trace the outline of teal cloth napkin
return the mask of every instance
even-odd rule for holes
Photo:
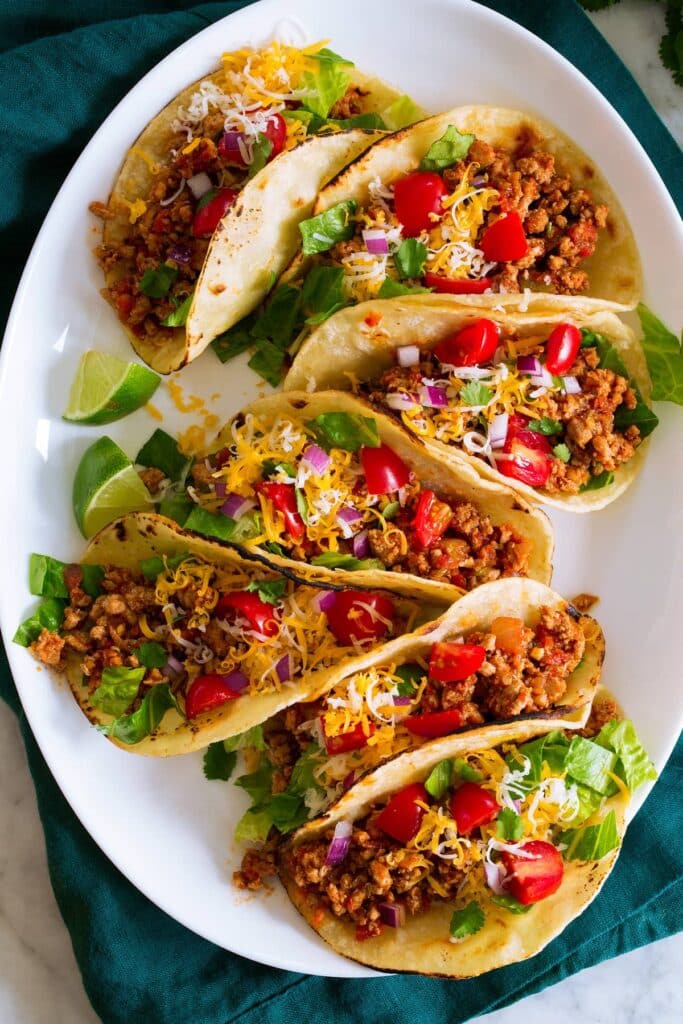
[[[683,865],[681,861],[679,796],[683,782],[683,740],[678,746],[658,784],[627,835],[619,862],[598,900],[553,943],[532,960],[465,983],[407,976],[343,982],[309,977],[259,966],[199,939],[153,906],[118,872],[81,827],[52,778],[24,718],[4,654],[0,650],[0,694],[19,717],[44,829],[51,879],[92,1004],[105,1024],[266,1024],[314,1017],[335,1023],[361,1016],[367,1024],[399,1020],[419,1024],[442,1020],[454,1024],[508,1004],[603,960],[676,932],[683,922]],[[63,0],[58,7],[49,0],[17,0],[0,13],[0,126],[4,143],[0,151],[0,240],[5,282],[0,317],[4,322],[20,273],[40,223],[68,170],[91,135],[122,96],[158,60],[191,35],[244,4],[238,2],[206,4],[185,10],[182,0],[146,0],[142,15],[139,0]],[[591,78],[630,124],[659,169],[681,210],[683,201],[680,151],[627,71],[573,0],[548,5],[547,0],[503,0],[486,4],[520,22],[551,43]]]

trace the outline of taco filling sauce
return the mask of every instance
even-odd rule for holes
[[[556,325],[548,335],[521,338],[484,318],[472,322],[427,351],[411,346],[397,350],[397,365],[386,371],[375,385],[368,386],[370,400],[400,417],[405,426],[419,436],[449,444],[486,461],[502,475],[554,495],[573,494],[610,485],[617,470],[631,460],[640,444],[658,422],[627,372],[615,348],[600,335],[565,322]]]
[[[430,147],[417,170],[389,183],[376,178],[369,186],[367,202],[346,204],[345,228],[326,246],[315,224],[329,218],[335,208],[303,224],[304,254],[322,253],[321,262],[343,267],[346,298],[352,301],[391,296],[419,286],[446,293],[518,292],[529,286],[569,295],[584,293],[591,285],[583,262],[594,253],[600,230],[607,228],[608,206],[596,203],[588,189],[575,187],[569,175],[556,166],[555,159],[529,132],[522,134],[514,152],[498,149],[470,134],[462,134],[451,124],[443,137]]]
[[[432,938],[459,942],[480,929],[489,914],[537,912],[533,908],[561,888],[566,867],[572,861],[599,861],[620,845],[615,812],[604,807],[606,797],[626,793],[654,774],[629,722],[610,721],[593,741],[555,731],[521,746],[511,743],[439,762],[422,782],[413,782],[376,803],[356,821],[340,821],[319,838],[284,847],[282,859],[285,871],[305,894],[313,916],[331,914],[354,926],[356,940],[370,940],[388,928],[402,927],[411,916],[425,913],[434,904],[445,903],[454,909],[449,932]],[[619,763],[616,752],[627,729],[642,755],[643,772],[631,777]]]
[[[232,525],[226,539],[263,546],[271,552],[329,568],[390,570],[445,582],[466,590],[500,577],[526,575],[532,543],[507,524],[494,525],[488,516],[469,501],[443,498],[420,484],[396,452],[379,441],[375,419],[344,413],[328,413],[306,423],[282,417],[270,422],[250,414],[232,424],[232,444],[195,465],[189,494],[200,507],[189,516],[184,527],[201,531],[215,526],[201,514],[205,508],[225,528],[227,516]]]
[[[219,568],[188,556],[150,566],[148,575],[108,566],[101,571],[97,597],[82,590],[83,569],[70,565],[63,571],[68,593],[60,629],[43,628],[30,646],[34,656],[58,671],[65,671],[67,656],[76,654],[91,703],[120,722],[131,718],[159,686],[168,694],[167,703],[189,720],[243,695],[265,693],[290,687],[304,674],[326,668],[411,628],[415,612],[399,612],[390,597],[372,592],[340,592],[348,607],[343,630],[323,608],[325,592],[291,583],[283,578],[254,580],[238,569]]]
[[[313,130],[339,130],[338,120],[349,121],[361,113],[366,92],[350,84],[349,63],[320,44],[300,50],[275,42],[263,50],[246,49],[223,55],[221,72],[200,83],[185,109],[180,109],[171,125],[164,162],[158,163],[141,148],[131,152],[148,165],[152,180],[143,196],[113,197],[110,207],[100,202],[91,203],[90,210],[106,222],[121,215],[123,205],[130,225],[126,237],[106,237],[95,253],[105,274],[115,278],[103,292],[127,327],[138,336],[157,339],[161,345],[173,328],[184,325],[193,293],[213,232],[247,180],[282,151],[296,146]],[[377,115],[365,115],[375,119],[370,127],[383,126]]]

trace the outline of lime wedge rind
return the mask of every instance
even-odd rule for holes
[[[87,539],[110,522],[127,512],[147,510],[153,507],[153,501],[147,489],[124,452],[110,438],[103,436],[88,448],[81,459],[74,478],[72,504],[75,518],[82,533]]]
[[[159,385],[160,377],[147,368],[136,363],[128,363],[107,353],[91,350],[82,355],[72,386],[68,406],[62,417],[68,422],[90,425],[103,425],[127,416],[147,403]]]

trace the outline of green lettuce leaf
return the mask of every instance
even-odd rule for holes
[[[387,130],[387,126],[384,120],[380,114],[376,112],[369,112],[342,119],[328,119],[325,126],[330,125],[343,130],[355,129],[370,130]]]
[[[478,932],[483,927],[485,918],[483,910],[476,901],[470,901],[464,908],[455,911],[452,916],[449,928],[450,934],[453,939],[460,940]]]
[[[234,837],[239,842],[262,842],[266,840],[273,823],[268,809],[252,807],[246,811],[235,828]]]
[[[209,780],[229,781],[236,765],[237,755],[234,751],[227,751],[223,742],[214,742],[209,745],[204,752],[203,763],[204,776]]]
[[[182,712],[175,697],[171,692],[168,684],[160,684],[152,687],[145,696],[138,710],[128,715],[121,716],[108,726],[97,726],[98,730],[128,745],[134,745],[153,733],[158,727],[167,711],[173,708],[182,716]]]
[[[681,341],[642,303],[636,307],[643,331],[642,346],[645,355],[652,384],[652,401],[666,401],[683,405],[683,353]],[[681,43],[681,58],[683,62],[683,43]]]
[[[601,745],[614,752],[618,758],[616,774],[623,779],[632,793],[647,781],[654,781],[657,777],[656,770],[639,740],[633,723],[629,720],[612,720],[604,725],[595,739],[595,743]]]
[[[256,320],[256,314],[251,314],[212,340],[211,347],[223,364],[251,347],[254,342],[251,331]]]
[[[397,131],[414,123],[424,117],[423,111],[414,102],[410,97],[404,94],[393,101],[391,105],[383,111],[383,118],[387,128],[391,131]]]
[[[263,726],[259,724],[241,733],[231,737],[223,741],[225,748],[228,752],[250,748],[261,751],[265,750],[266,746],[263,733]]]
[[[44,628],[51,632],[59,631],[63,621],[66,601],[52,596],[43,601],[32,615],[19,626],[13,637],[13,642],[28,648],[40,635]]]
[[[185,529],[194,531],[208,537],[215,537],[224,541],[242,542],[258,535],[262,532],[262,518],[259,512],[253,511],[246,513],[238,521],[219,513],[213,513],[195,505],[184,525]]]
[[[184,478],[188,468],[190,459],[180,451],[177,440],[162,429],[156,429],[148,440],[139,451],[134,461],[138,465],[158,468],[171,481],[177,482]]]
[[[483,774],[468,764],[464,759],[455,758],[452,760],[453,768],[453,781],[478,782],[484,778]]]
[[[322,413],[314,419],[306,423],[306,427],[311,430],[319,444],[327,451],[336,448],[351,452],[355,452],[362,447],[380,447],[381,443],[377,423],[374,417],[369,417],[341,412]]]
[[[123,715],[138,695],[139,688],[146,671],[144,667],[134,668],[123,666],[115,666],[103,670],[100,684],[91,696],[91,703],[107,714],[117,717]]]
[[[163,498],[158,507],[159,514],[168,517],[182,527],[185,523],[192,509],[195,507],[195,503],[184,494],[173,494]]]
[[[602,473],[592,476],[588,482],[579,488],[579,493],[583,493],[589,491],[598,490],[611,485],[614,481],[614,472],[610,471],[603,471]]]
[[[261,341],[256,351],[248,362],[248,366],[274,388],[278,387],[281,381],[283,367],[285,360],[285,352],[269,341]]]
[[[520,746],[516,753],[509,754],[507,762],[511,770],[520,771],[525,757],[529,760],[529,767],[526,773],[519,782],[520,788],[529,792],[537,787],[543,779],[543,763],[547,762],[552,772],[559,775],[564,772],[566,759],[570,744],[565,734],[557,729],[547,734]]]
[[[49,556],[32,553],[29,562],[29,588],[31,593],[36,596],[62,598],[69,598],[69,593],[63,573],[68,564]],[[79,565],[82,575],[81,587],[85,593],[94,598],[101,594],[101,581],[104,575],[104,569],[101,565]]]
[[[321,322],[346,305],[343,290],[344,271],[342,267],[320,266],[314,266],[305,278],[301,291],[301,302],[306,315],[306,324],[312,324]]]
[[[428,251],[426,246],[415,238],[406,238],[392,255],[400,279],[415,278],[422,276]]]
[[[381,299],[399,297],[404,295],[424,293],[430,293],[431,289],[419,286],[408,286],[390,277],[386,277],[380,287],[377,297]]]
[[[310,564],[313,565],[322,566],[333,569],[338,568],[345,569],[349,571],[368,570],[384,570],[385,566],[380,560],[371,558],[367,559],[359,559],[350,554],[345,554],[338,552],[326,552],[311,559]]]
[[[177,327],[184,326],[187,320],[192,303],[194,293],[192,292],[176,305],[175,309],[164,318],[161,322],[162,326],[173,327]],[[175,302],[175,297],[171,295],[171,299]]]
[[[560,835],[560,842],[568,846],[563,855],[566,860],[577,860],[588,861],[599,860],[618,847],[620,842],[616,822],[615,813],[612,809],[599,824],[587,826],[579,829],[567,830]]]
[[[258,767],[254,772],[241,776],[235,780],[235,784],[247,792],[251,798],[254,805],[259,806],[268,801],[272,795],[272,783],[273,767],[265,756],[262,756]]]
[[[301,222],[299,228],[303,243],[303,255],[313,255],[327,251],[339,242],[348,240],[354,235],[354,225],[350,218],[356,211],[358,203],[354,200],[344,200],[319,215]]]
[[[609,773],[615,774],[617,759],[616,754],[589,740],[576,735],[571,741],[566,757],[564,768],[569,779],[582,784],[606,796],[614,794],[618,788]]]
[[[258,133],[252,148],[252,161],[249,167],[247,178],[248,180],[254,177],[267,163],[273,148],[271,140],[264,134]]]
[[[176,568],[184,561],[192,557],[189,552],[181,552],[172,556],[153,556],[147,559],[141,560],[139,564],[140,570],[148,580],[154,581],[159,574],[167,567],[172,570]]]
[[[509,895],[491,895],[490,898],[492,902],[514,914],[523,914],[527,913],[532,909],[532,905],[525,905],[521,903],[513,897]]]
[[[301,290],[290,285],[284,284],[275,290],[264,309],[257,317],[251,328],[251,336],[256,342],[268,341],[277,348],[283,350],[288,348],[299,328],[300,316]]]
[[[305,72],[303,76],[303,86],[310,94],[304,99],[303,107],[322,118],[326,118],[337,101],[343,97],[350,83],[350,75],[343,68],[353,66],[351,62],[342,58],[326,48],[311,57],[318,61],[319,71],[315,74],[309,71]]]
[[[420,166],[420,170],[442,170],[453,165],[466,156],[476,136],[472,134],[461,134],[454,125],[449,125],[444,135],[430,146],[422,160]]]

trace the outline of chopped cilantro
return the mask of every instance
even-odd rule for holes
[[[377,298],[384,299],[398,297],[406,295],[424,293],[430,293],[431,289],[418,286],[408,286],[387,276],[380,287]]]
[[[601,489],[604,487],[609,486],[615,481],[614,472],[610,471],[604,471],[599,474],[592,476],[587,483],[581,486],[579,490],[580,493]]]
[[[496,831],[498,838],[507,841],[517,841],[522,837],[523,831],[523,822],[521,816],[510,808],[504,807],[498,815],[496,822]]]
[[[161,322],[162,326],[175,327],[185,326],[192,302],[195,293],[190,293],[181,301],[176,303],[175,309],[164,318]],[[176,301],[175,297],[171,296],[172,301]]]
[[[524,914],[528,912],[532,909],[531,905],[525,905],[521,903],[513,897],[509,895],[490,895],[491,901],[514,914]]]
[[[562,424],[554,419],[547,417],[542,417],[544,418],[531,420],[527,427],[532,431],[548,436],[562,432]]]
[[[254,580],[249,583],[245,589],[250,592],[256,592],[261,600],[266,603],[273,605],[277,605],[286,588],[288,582],[284,579],[277,580],[264,581]]]
[[[480,382],[474,381],[469,381],[461,390],[459,394],[460,398],[465,405],[472,407],[486,406],[491,399],[492,393],[490,388]]]
[[[167,653],[163,646],[156,642],[151,641],[147,642],[143,642],[134,652],[141,666],[149,669],[158,668],[163,668],[166,664],[168,657]]]
[[[455,940],[461,940],[477,932],[483,927],[485,918],[484,913],[479,903],[473,900],[468,903],[464,908],[455,911],[452,916],[449,929],[451,938]]]
[[[418,664],[412,663],[407,663],[397,667],[395,674],[401,680],[397,685],[398,692],[399,696],[412,696],[426,673]]]
[[[271,140],[265,135],[259,132],[255,141],[252,147],[252,161],[249,167],[247,178],[251,180],[266,164],[271,154],[273,146]]]
[[[236,765],[237,755],[234,751],[227,751],[223,742],[215,742],[210,744],[204,752],[203,763],[204,776],[209,780],[229,781]]]
[[[140,281],[139,290],[149,297],[154,298],[161,298],[167,295],[178,274],[178,268],[162,262],[155,270],[150,268],[145,271]]]

